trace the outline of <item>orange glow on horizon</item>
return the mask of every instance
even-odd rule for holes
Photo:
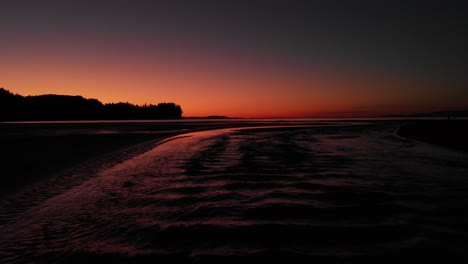
[[[388,76],[348,71],[341,69],[326,69],[320,68],[296,69],[265,64],[251,65],[205,65],[195,61],[186,61],[182,58],[170,58],[165,61],[129,59],[125,61],[119,61],[115,55],[105,59],[97,59],[92,56],[84,59],[79,54],[66,56],[62,54],[54,57],[34,57],[33,61],[30,56],[10,58],[13,63],[0,64],[1,81],[0,86],[13,92],[25,95],[54,94],[80,95],[87,98],[95,98],[104,103],[119,102],[128,102],[136,104],[167,102],[173,102],[182,106],[184,117],[217,115],[246,118],[341,117],[360,116],[366,117],[401,113],[433,111],[466,107],[466,96],[459,93],[464,89],[450,89],[458,85],[455,83],[443,82],[437,83],[418,80],[406,80]]]
[[[463,71],[463,34],[456,34],[457,28],[452,26],[452,18],[445,24],[423,15],[420,20],[412,16],[395,24],[370,16],[368,21],[375,21],[376,25],[359,20],[369,15],[361,7],[349,13],[349,21],[343,17],[335,19],[328,16],[310,16],[310,12],[289,12],[302,5],[292,5],[284,10],[282,5],[270,5],[275,10],[272,14],[251,12],[252,4],[242,4],[232,10],[223,5],[221,10],[206,8],[200,4],[169,7],[164,3],[139,3],[121,3],[114,5],[89,5],[84,3],[56,5],[41,4],[36,6],[16,4],[3,5],[6,12],[0,25],[3,40],[0,44],[0,87],[24,95],[56,94],[75,95],[97,99],[104,103],[125,102],[136,104],[156,104],[162,102],[171,102],[181,105],[184,117],[216,115],[260,118],[273,117],[309,117],[372,116],[457,109],[468,109],[467,79]],[[415,30],[411,26],[422,26],[421,20],[427,22],[427,27],[421,27],[421,34],[408,34]],[[436,25],[448,30],[438,32],[431,29]],[[222,12],[239,12],[238,16],[226,15]],[[378,30],[380,25],[387,30]]]

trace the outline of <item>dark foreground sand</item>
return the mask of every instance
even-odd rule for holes
[[[18,146],[28,151],[29,163],[50,162],[51,156],[67,163],[81,153],[87,158],[121,146],[125,148],[93,159],[57,175],[53,175],[0,201],[0,263],[76,263],[91,262],[140,263],[168,262],[213,263],[237,263],[241,261],[284,262],[357,263],[395,263],[410,259],[418,262],[451,262],[456,259],[466,263],[468,208],[467,153],[452,151],[397,137],[393,133],[403,122],[391,120],[361,124],[349,123],[336,126],[313,122],[306,126],[280,126],[251,129],[202,131],[174,138],[155,148],[155,139],[165,133],[176,133],[218,127],[222,124],[200,125],[179,124],[179,130],[169,125],[139,124],[81,126],[68,126],[61,129],[42,126],[4,129],[2,134],[16,155],[22,155]],[[27,167],[18,161],[12,164],[2,161],[2,167],[10,167],[16,178],[20,166],[25,178]],[[414,123],[413,128],[438,126],[444,123]],[[244,126],[241,122],[227,122],[223,125]],[[31,178],[38,174],[31,169]]]
[[[51,124],[0,124],[0,197],[13,193],[24,187],[31,185],[47,177],[61,172],[82,163],[88,162],[132,146],[145,144],[149,147],[153,146],[148,142],[157,142],[167,137],[190,131],[196,131],[215,128],[239,126],[251,126],[255,123],[239,123],[235,122],[225,123],[182,122],[150,123],[91,123],[71,124],[67,123]],[[406,123],[397,132],[400,136],[460,150],[468,151],[468,120],[417,120]],[[134,152],[145,151],[145,147],[133,149]]]
[[[136,155],[150,149],[156,143],[164,138],[191,131],[240,126],[253,126],[257,123],[243,122],[228,122],[222,121],[218,122],[210,120],[209,122],[201,121],[188,122],[180,121],[167,121],[147,122],[143,121],[115,122],[64,122],[0,123],[0,198],[15,193],[24,188],[32,185],[50,176],[59,174],[78,165],[108,156],[112,153],[117,153],[124,149],[128,149]]]
[[[76,123],[0,123],[0,198],[17,192],[40,181],[49,176],[59,174],[64,171],[80,164],[92,161],[133,146],[158,141],[164,138],[197,128],[204,127],[196,124],[187,125],[176,122],[147,123],[143,122],[134,123],[130,122]],[[137,148],[130,151],[140,152],[146,150],[143,148]]]
[[[403,137],[417,140],[441,146],[447,147],[464,151],[468,151],[468,120],[418,120],[409,122],[402,126],[398,131],[398,135]]]
[[[75,165],[101,157],[107,154],[127,148],[134,145],[148,141],[155,141],[174,134],[174,132],[166,132],[168,133],[150,134],[103,134],[81,135],[39,136],[33,136],[10,138],[6,137],[0,139],[1,148],[0,153],[2,168],[1,166],[2,175],[0,178],[0,196],[7,195],[16,191],[21,188],[34,183],[50,175],[58,173]]]
[[[238,263],[242,261],[271,262],[369,263],[398,263],[409,259],[413,262],[466,262],[468,207],[467,153],[451,151],[394,136],[393,132],[402,122],[386,121],[357,125],[329,126],[313,123],[309,126],[203,131],[169,140],[159,147],[144,151],[157,143],[144,142],[80,165],[43,181],[0,201],[0,263],[98,263],[102,262],[125,263],[183,262],[196,263]],[[99,145],[96,152],[102,152],[105,146],[135,142],[143,138],[135,132],[142,129],[127,125],[117,129],[100,127],[120,132],[101,136],[94,128],[85,131],[94,133],[73,135],[69,132],[82,126],[62,130],[37,128],[19,137],[28,138],[49,135],[48,144],[43,139],[30,144],[20,143],[28,150],[33,145],[46,149],[45,153],[68,161],[55,152],[71,150],[61,144],[75,142],[82,152],[96,148],[90,142]],[[151,132],[172,132],[163,126],[141,133],[151,138]],[[127,155],[129,148],[143,150],[143,155]],[[50,142],[65,137],[63,142]],[[9,131],[7,137],[18,135]],[[41,155],[36,149],[31,155]]]

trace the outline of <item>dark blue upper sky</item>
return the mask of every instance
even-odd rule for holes
[[[405,78],[463,83],[456,89],[466,89],[468,81],[468,18],[468,9],[458,2],[442,1],[310,1],[250,0],[150,1],[128,0],[100,1],[94,0],[66,1],[3,0],[0,4],[0,55],[8,58],[7,62],[14,63],[16,57],[39,51],[52,56],[61,52],[67,54],[93,51],[97,54],[116,49],[119,56],[133,56],[137,54],[143,58],[174,52],[175,56],[197,58],[208,63],[215,58],[224,58],[222,64],[256,64],[259,60],[293,69],[306,69],[316,67],[367,72]],[[104,42],[105,49],[95,48]]]
[[[217,46],[222,49],[247,49],[256,52],[269,53],[304,62],[317,61],[381,69],[406,73],[462,77],[467,70],[468,22],[468,13],[465,7],[445,1],[280,1],[276,0],[224,1],[73,1],[33,1],[13,0],[0,3],[0,21],[3,42],[18,34],[48,34],[77,32],[127,38],[146,38],[156,41],[161,35],[168,34],[178,35],[206,47]]]

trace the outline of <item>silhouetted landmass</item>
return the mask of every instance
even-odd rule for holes
[[[468,117],[468,110],[455,110],[453,111],[443,111],[424,113],[415,113],[411,114],[395,115],[386,115],[383,117],[420,117],[425,118],[423,117],[434,118],[449,118],[451,119],[459,117]]]
[[[21,121],[54,120],[129,120],[136,119],[140,120],[147,119],[178,119],[182,118],[182,110],[179,105],[172,103],[160,103],[156,105],[149,104],[141,106],[128,103],[118,103],[104,104],[95,99],[88,99],[81,96],[56,95],[23,96],[12,93],[0,87],[0,121]]]
[[[468,151],[468,120],[416,120],[402,126],[398,131],[397,134],[404,137],[451,148],[461,150]]]

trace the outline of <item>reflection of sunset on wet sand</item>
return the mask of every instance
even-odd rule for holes
[[[394,250],[407,257],[419,256],[428,243],[454,244],[453,235],[463,236],[461,223],[468,220],[459,214],[466,205],[466,154],[404,139],[393,134],[401,121],[359,121],[351,122],[302,120],[276,121],[228,121],[179,122],[179,128],[196,129],[205,126],[226,128],[186,133],[144,143],[84,164],[38,183],[31,189],[20,192],[1,205],[0,250],[7,262],[17,263],[27,260],[44,261],[55,259],[66,262],[85,258],[91,260],[110,259],[117,255],[120,261],[146,262],[160,259],[203,260],[225,261],[244,257],[265,260],[293,260],[322,258],[326,260],[378,260],[382,257],[395,260]],[[448,254],[459,256],[462,245],[454,245],[425,255],[439,257]],[[115,133],[133,133],[128,123],[109,124]],[[444,238],[432,226],[445,226]],[[455,203],[447,203],[447,199],[454,199]],[[346,250],[346,255],[336,254]]]

